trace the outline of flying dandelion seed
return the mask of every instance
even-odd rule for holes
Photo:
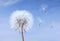
[[[38,18],[39,26],[42,24],[42,20],[39,16]]]
[[[17,31],[22,32],[22,41],[24,41],[24,32],[27,31],[32,27],[33,23],[33,17],[31,13],[25,10],[17,10],[15,11],[14,11],[10,17],[10,23],[11,27],[16,29]]]
[[[51,28],[54,28],[55,26],[54,22],[51,23]]]
[[[47,15],[47,13],[48,5],[44,4],[43,3],[40,7],[40,10]]]

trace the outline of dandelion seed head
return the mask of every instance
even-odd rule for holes
[[[20,27],[18,23],[20,22],[17,22],[17,20],[21,22],[19,23],[22,23],[24,22],[24,26],[23,27],[24,31],[27,31],[32,27],[33,23],[33,17],[31,13],[25,10],[18,10],[14,11],[10,17],[10,23],[11,27],[17,29],[19,31],[21,31],[21,24],[20,25]]]

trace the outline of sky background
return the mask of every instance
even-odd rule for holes
[[[60,0],[0,0],[0,41],[21,41],[21,33],[18,32],[13,29],[12,30],[9,24],[9,19],[12,12],[18,10],[26,10],[32,13],[34,18],[34,24],[32,28],[27,32],[25,32],[24,36],[25,34],[25,41],[60,41]]]

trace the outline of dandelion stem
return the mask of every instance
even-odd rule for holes
[[[24,36],[23,25],[22,28],[22,41],[24,41]]]
[[[24,41],[24,32],[22,30],[22,41]]]

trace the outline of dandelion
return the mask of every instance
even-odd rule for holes
[[[22,41],[24,41],[24,32],[28,31],[32,26],[33,24],[33,17],[31,13],[25,10],[17,10],[15,11],[14,11],[10,17],[10,23],[11,27],[16,29],[18,31],[22,33]]]

